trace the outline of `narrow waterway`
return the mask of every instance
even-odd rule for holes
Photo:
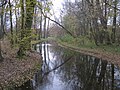
[[[14,90],[120,90],[120,68],[116,65],[110,63],[104,60],[87,55],[86,55],[73,51],[60,47],[59,46],[47,43],[43,43],[45,44],[37,44],[36,47],[37,52],[41,53],[43,57],[43,62],[42,69],[39,70],[35,75],[33,79],[33,80],[27,82],[22,86]]]

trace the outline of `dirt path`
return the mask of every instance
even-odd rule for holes
[[[2,45],[2,49],[4,60],[5,61],[0,62],[0,90],[2,89],[3,90],[6,88],[4,87],[19,86],[28,80],[33,77],[34,73],[38,70],[36,69],[40,69],[41,57],[41,55],[35,52],[27,52],[27,57],[24,57],[26,58],[19,60],[21,59],[16,58],[16,55],[17,49],[14,49],[10,48],[10,43],[7,41],[1,41]]]

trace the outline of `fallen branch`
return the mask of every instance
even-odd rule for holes
[[[56,21],[45,15],[43,11],[42,12],[42,8],[38,5],[36,5],[41,11],[42,15],[48,19],[55,23],[61,27],[69,34],[73,37],[75,38],[77,36],[75,36],[68,30],[62,25]],[[38,2],[38,4],[39,4],[39,3]]]

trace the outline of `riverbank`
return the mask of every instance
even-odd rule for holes
[[[106,60],[112,63],[120,66],[120,54],[118,53],[114,53],[106,51],[103,50],[99,48],[98,49],[94,48],[96,49],[84,48],[78,47],[73,44],[75,43],[71,44],[68,43],[64,42],[63,42],[59,40],[58,42],[57,42],[59,46],[70,49],[71,50],[72,50],[85,54],[93,56],[99,58],[103,60]]]
[[[38,69],[40,69],[41,60],[42,58],[40,54],[34,51],[28,52],[26,53],[26,57],[25,57],[21,59],[17,58],[16,55],[16,54],[18,50],[17,48],[12,48],[10,47],[10,43],[6,40],[2,41],[1,40],[2,53],[4,54],[2,54],[4,58],[5,59],[1,62],[0,63],[0,90],[6,90],[6,88],[17,87],[15,86],[20,86],[25,82],[32,78],[35,73],[35,71],[36,73]]]

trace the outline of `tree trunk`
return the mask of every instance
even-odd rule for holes
[[[116,37],[116,32],[115,34],[116,30],[116,19],[117,15],[116,11],[117,13],[116,7],[117,9],[117,0],[115,0],[114,3],[114,14],[113,21],[112,34],[112,42],[115,43],[116,39],[115,41]]]
[[[24,0],[20,0],[21,4],[21,34],[20,39],[22,40],[24,37],[25,32],[24,34],[25,30],[24,32],[25,19],[25,15],[24,12],[25,14],[24,7]],[[18,56],[22,57],[24,54],[24,49],[23,44],[22,46],[20,42],[20,46],[18,52],[17,51]]]
[[[33,21],[34,8],[36,3],[36,0],[26,0],[26,17],[25,21],[26,19],[25,24],[25,33],[26,37],[28,37],[32,36],[31,35],[31,29]],[[28,48],[30,51],[31,45],[31,39],[29,38],[28,41]]]
[[[1,23],[0,28],[0,62],[3,61],[4,57],[3,59],[2,53],[1,44],[1,39],[3,38],[4,32],[3,34],[4,28],[4,19],[3,21],[4,16],[3,18],[4,12],[4,6],[2,5],[2,10],[0,14],[0,23],[1,21],[0,25]],[[3,0],[0,2],[3,4],[4,3]]]
[[[46,17],[44,17],[44,38],[46,38]]]
[[[41,39],[42,35],[42,9],[40,10],[41,12],[40,20],[40,24],[39,37],[39,41]]]
[[[36,0],[26,0],[26,4],[25,2],[26,6],[26,10],[25,10],[24,9],[24,0],[21,0],[21,9],[22,19],[21,30],[22,28],[21,36],[21,40],[24,38],[29,38],[23,42],[21,44],[18,53],[17,51],[18,56],[22,57],[23,56],[25,51],[26,51],[26,49],[30,50],[31,48],[31,42],[30,38],[27,37],[30,37],[31,35],[31,28],[33,20],[34,9],[36,2]],[[28,46],[28,48],[26,48],[26,47],[26,42]],[[26,11],[26,18],[25,16],[25,12]]]
[[[17,8],[15,6],[15,12],[16,24],[16,37],[18,34],[18,21],[17,12]],[[15,39],[15,43],[19,42],[17,40],[17,36]],[[17,1],[15,0],[15,4],[17,5]]]
[[[0,41],[0,62],[4,60],[2,59],[4,59],[2,55],[1,44],[1,39]]]
[[[12,15],[12,6],[10,0],[9,0],[8,4],[9,2],[10,14],[10,24],[11,36],[11,46],[14,42],[13,35],[13,28]]]

